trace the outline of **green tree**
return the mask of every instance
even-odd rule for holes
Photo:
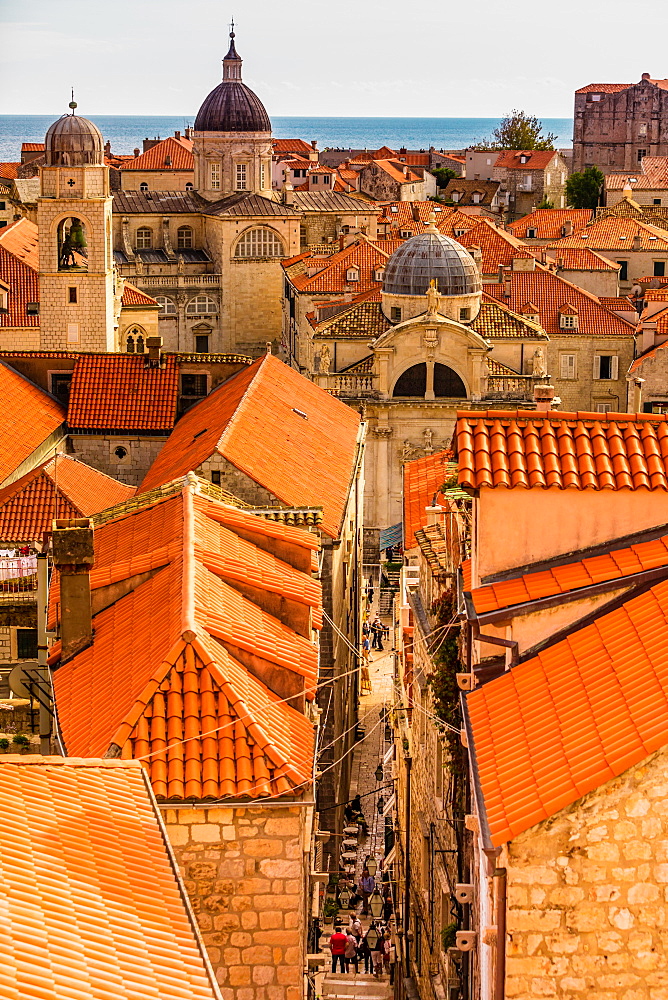
[[[445,188],[449,180],[458,176],[456,172],[450,168],[444,167],[438,167],[440,168],[435,168],[431,171],[437,180],[437,186],[440,188]]]
[[[598,167],[587,167],[584,171],[573,173],[568,179],[566,185],[566,197],[568,205],[574,208],[586,208],[595,209],[599,202],[600,195],[604,182],[604,176]]]
[[[493,131],[493,138],[484,140],[477,144],[478,148],[487,149],[534,150],[554,150],[554,140],[558,137],[552,133],[542,134],[543,125],[536,117],[528,115],[522,111],[515,109],[503,119],[498,128]]]
[[[553,209],[555,204],[545,197],[544,197],[542,201],[537,205],[537,209]]]

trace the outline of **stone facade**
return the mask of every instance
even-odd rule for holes
[[[227,807],[179,808],[161,806],[171,844],[224,1000],[302,1000],[305,951],[310,806],[306,804],[282,805],[276,800],[272,806],[235,805]]]
[[[568,175],[568,166],[559,152],[555,151],[547,166],[543,169],[530,169],[493,167],[492,179],[500,181],[499,199],[507,199],[510,215],[514,218],[520,218],[530,213],[544,200],[548,200],[554,208],[564,208],[566,204],[565,199],[565,186]]]
[[[503,850],[498,864],[507,869],[508,888],[506,997],[516,1000],[534,1000],[535,996],[590,1000],[660,1000],[668,996],[668,847],[668,752],[664,749],[551,818],[518,836]]]
[[[594,84],[575,93],[573,153],[573,170],[579,172],[589,166],[597,166],[604,174],[616,170],[638,170],[643,156],[668,156],[668,91],[664,81],[653,81],[648,73],[644,73],[640,82],[629,86],[619,85],[619,89],[609,92],[605,89],[598,91]]]
[[[564,411],[586,410],[600,412],[606,408],[612,412],[625,412],[627,407],[627,389],[626,374],[634,356],[634,344],[633,331],[629,327],[629,335],[609,337],[587,335],[587,331],[551,335],[546,351],[548,371]],[[618,360],[611,362],[596,362],[595,358],[612,358]],[[601,377],[601,373],[616,375],[610,378]],[[575,362],[569,362],[566,358],[574,358]]]
[[[70,435],[70,453],[92,467],[123,483],[138,487],[166,440],[166,436],[97,434],[84,434]]]

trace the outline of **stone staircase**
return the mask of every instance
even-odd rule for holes
[[[385,975],[377,979],[371,974],[358,973],[340,974],[326,973],[322,983],[322,1000],[390,1000],[393,994],[393,989],[389,983],[389,976]]]

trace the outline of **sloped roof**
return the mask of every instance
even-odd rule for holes
[[[536,229],[536,239],[550,239],[555,240],[561,238],[563,225],[568,222],[572,223],[574,231],[578,231],[586,225],[592,219],[592,209],[538,209],[519,219],[508,224],[508,228],[514,235],[520,239],[526,238],[528,228]]]
[[[361,215],[373,214],[377,211],[375,203],[351,196],[353,195],[332,191],[313,191],[305,193],[294,192],[294,203],[293,207],[303,212],[342,212]]]
[[[595,220],[574,234],[563,238],[550,245],[550,249],[559,250],[563,248],[577,248],[588,246],[595,250],[622,253],[631,252],[638,249],[645,251],[651,250],[658,251],[668,250],[668,233],[661,228],[644,223],[636,219],[609,215]],[[636,248],[633,242],[637,236],[641,244]]]
[[[545,341],[549,339],[547,335],[540,326],[506,307],[501,303],[486,295],[483,290],[483,296],[478,316],[468,325],[486,339],[517,339],[540,340]]]
[[[129,499],[135,492],[135,488],[121,483],[69,455],[58,454],[0,491],[0,539],[4,542],[31,542],[42,538],[43,532],[50,531],[54,517],[67,518],[86,517]]]
[[[79,357],[75,365],[70,387],[68,410],[68,424],[73,429],[94,429],[158,431],[170,430],[175,422],[178,388],[178,368],[175,355],[163,354],[160,368],[146,367],[144,355],[116,354],[90,354]]]
[[[340,338],[361,337],[366,339],[379,337],[392,325],[383,314],[380,301],[380,291],[365,294],[363,302],[358,302],[338,313],[332,318],[326,320],[315,326],[316,331],[318,336],[325,336],[329,338]]]
[[[648,156],[643,158],[638,170],[622,174],[617,173],[605,175],[605,186],[607,190],[622,190],[629,186],[634,190],[641,190],[664,189],[668,187],[668,156]]]
[[[495,168],[530,170],[542,170],[546,169],[553,157],[557,154],[557,150],[507,150],[500,153],[494,164]],[[522,158],[526,158],[526,162],[522,162]]]
[[[492,845],[498,846],[561,810],[648,757],[668,742],[668,582],[663,581],[570,635],[465,696],[469,735],[469,746],[480,792],[479,800]]]
[[[122,170],[185,170],[194,171],[193,142],[185,137],[178,138],[170,136],[156,144],[140,155],[123,163]],[[164,162],[169,158],[171,163]]]
[[[313,147],[308,143],[301,139],[281,139],[276,138],[272,139],[273,154],[290,153],[296,153],[308,155],[313,151]]]
[[[474,489],[482,487],[583,489],[603,490],[668,489],[668,417],[658,415],[512,411],[459,411],[455,433],[455,447],[459,465],[459,484]]]
[[[490,205],[500,186],[500,181],[470,179],[457,177],[449,180],[445,188],[445,197],[451,199],[454,192],[463,196],[458,199],[457,204],[472,205],[470,204]],[[482,195],[481,201],[474,202],[473,197],[476,193]]]
[[[619,263],[611,261],[588,247],[583,248],[561,248],[550,252],[550,256],[565,270],[589,271],[619,271],[621,267]]]
[[[565,563],[559,561],[534,572],[516,573],[505,579],[472,590],[472,596],[476,611],[480,615],[503,608],[507,608],[560,594],[564,594],[605,582],[624,582],[626,577],[662,566],[668,567],[668,535],[617,548],[610,545],[607,552],[588,556]]]
[[[313,260],[314,264],[322,265],[316,273],[310,276],[306,273],[296,275],[292,272],[290,279],[297,290],[308,294],[341,293],[352,286],[359,292],[367,291],[370,287],[379,287],[380,283],[376,279],[376,273],[379,268],[384,268],[390,256],[389,252],[382,250],[377,244],[361,237],[343,249],[320,260]],[[351,268],[357,268],[359,272],[359,280],[352,282],[347,279],[347,271]]]
[[[365,169],[371,168],[372,171],[377,168],[382,170],[395,181],[401,184],[408,183],[415,183],[421,181],[422,177],[409,169],[407,164],[401,164],[400,162],[389,159],[382,159],[374,157],[373,161]],[[406,173],[403,172],[406,168]]]
[[[406,549],[412,548],[417,544],[415,532],[427,525],[426,506],[432,506],[435,497],[438,505],[438,496],[445,481],[448,471],[447,465],[453,461],[451,452],[444,450],[407,462],[404,466],[403,483],[404,543]]]
[[[515,258],[527,259],[533,256],[530,250],[525,246],[510,233],[496,227],[492,220],[475,217],[475,225],[467,227],[466,231],[455,237],[463,246],[470,250],[476,247],[481,250],[482,258],[482,274],[498,274],[499,266],[511,266]]]
[[[0,484],[65,422],[65,409],[57,400],[4,363],[0,361],[0,397],[2,401],[2,419],[0,423]]]
[[[157,308],[158,304],[155,298],[147,294],[128,282],[125,282],[122,298],[122,307],[141,306],[153,306]]]
[[[634,360],[629,369],[629,375],[640,370],[645,362],[656,357],[661,352],[668,347],[668,341],[667,341],[649,350]]]
[[[20,161],[18,162],[0,162],[0,178],[15,179],[18,175],[18,170],[21,165]]]
[[[581,93],[597,92],[602,93],[616,93],[627,89],[634,84],[600,84],[594,83],[585,86],[575,91],[576,94]]]
[[[65,759],[60,757],[8,756],[0,762],[0,850],[3,860],[3,905],[7,929],[0,975],[4,996],[24,1000],[61,1000],[65,997],[85,997],[94,1000],[135,1000],[150,993],[161,1000],[219,1000],[220,996],[208,959],[193,928],[194,920],[140,763],[134,761]]]
[[[39,303],[39,274],[30,266],[8,251],[0,243],[0,279],[8,285],[8,305],[7,312],[0,313],[0,327],[13,328],[40,328],[40,318],[38,314],[28,314],[27,307],[28,303]]]
[[[278,673],[300,679],[300,689],[312,698],[317,675],[317,649],[310,639],[309,612],[314,626],[320,623],[321,589],[310,573],[313,536],[230,507],[200,492],[195,478],[189,476],[180,493],[155,498],[147,507],[124,509],[95,530],[95,562],[91,576],[93,600],[100,587],[135,579],[133,589],[94,616],[93,643],[54,671],[54,689],[63,739],[69,754],[99,757],[115,746],[123,757],[145,757],[154,792],[160,799],[247,797],[304,792],[312,766],[312,726],[304,716],[269,688]]]
[[[296,506],[323,506],[323,531],[338,538],[356,458],[356,443],[360,420],[356,412],[271,355],[265,355],[251,366],[230,379],[188,410],[180,420],[143,480],[139,490],[151,489],[197,468],[213,454],[218,453],[284,503]]]
[[[37,226],[26,218],[22,218],[4,228],[0,229],[0,246],[19,260],[31,267],[36,272],[39,268],[39,236]]]

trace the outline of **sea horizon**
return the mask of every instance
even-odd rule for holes
[[[428,149],[431,145],[438,149],[462,149],[490,137],[502,118],[474,118],[348,117],[275,116],[272,120],[273,138],[301,138],[307,141],[317,140],[319,148],[373,149],[387,144],[391,148]],[[136,147],[141,150],[143,138],[164,138],[194,123],[194,116],[175,115],[167,116],[143,115],[96,115],[91,113],[88,117],[98,125],[106,142],[110,141],[113,154],[131,154]],[[41,142],[50,124],[57,119],[58,115],[1,115],[0,120],[0,162],[14,162],[20,159],[21,143],[26,142]],[[555,148],[566,148],[572,145],[572,118],[542,118],[543,133],[556,133]]]

